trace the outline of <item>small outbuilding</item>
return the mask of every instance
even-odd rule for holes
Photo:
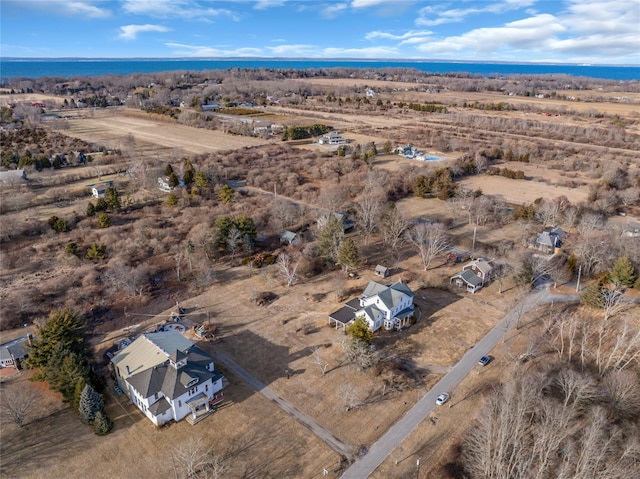
[[[375,272],[376,276],[381,276],[379,277],[385,278],[389,276],[390,272],[389,268],[386,267],[378,264],[375,268]]]
[[[280,238],[281,245],[282,244],[298,244],[299,240],[297,234],[288,230],[283,232]]]

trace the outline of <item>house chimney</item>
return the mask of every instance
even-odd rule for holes
[[[125,366],[127,374],[129,375],[131,374],[130,369],[128,365]]]

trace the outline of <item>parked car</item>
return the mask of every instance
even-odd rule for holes
[[[492,357],[494,356],[486,355],[484,356],[482,356],[478,362],[479,365],[484,366],[488,365],[494,358]]]
[[[444,404],[448,401],[450,397],[449,393],[446,393],[446,392],[439,395],[436,400],[436,405],[440,405],[439,406]]]

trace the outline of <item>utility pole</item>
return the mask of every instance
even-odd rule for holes
[[[475,253],[475,248],[476,236],[477,226],[474,226],[473,237],[472,248],[472,252]]]
[[[577,282],[576,285],[576,292],[579,292],[581,276],[581,264],[579,267]]]

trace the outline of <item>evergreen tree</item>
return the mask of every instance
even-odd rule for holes
[[[233,199],[235,194],[235,192],[232,188],[227,185],[223,185],[220,190],[218,196],[220,200],[221,201],[225,204],[226,204],[230,203]]]
[[[603,290],[604,286],[603,281],[599,280],[590,284],[585,288],[580,297],[581,303],[592,308],[597,309],[602,309],[605,304],[605,296]]]
[[[317,242],[319,250],[322,256],[329,259],[335,263],[338,262],[338,256],[344,235],[344,228],[339,219],[332,214],[330,214],[327,221],[320,231],[317,238]]]
[[[29,349],[29,355],[25,361],[25,365],[30,368],[45,368],[56,353],[56,348],[73,352],[84,354],[85,350],[82,329],[84,325],[84,321],[78,313],[68,308],[52,311],[47,321],[41,326],[36,327],[35,336]]]
[[[112,428],[113,424],[104,411],[101,410],[96,413],[93,423],[94,429],[95,434],[101,436],[106,435]]]
[[[340,246],[338,254],[338,262],[346,273],[348,273],[350,269],[353,269],[357,267],[359,260],[358,251],[355,243],[352,238],[347,238]]]
[[[636,276],[633,265],[628,257],[620,257],[615,262],[609,275],[609,281],[616,286],[632,287],[636,279]]]
[[[168,185],[172,188],[178,187],[180,183],[179,180],[178,176],[173,172],[169,175]]]
[[[165,201],[165,204],[172,207],[177,205],[178,201],[177,197],[174,193],[170,193],[167,197]]]
[[[88,202],[86,213],[88,217],[90,217],[94,216],[96,212],[96,208],[94,204],[90,201]]]
[[[195,186],[199,188],[204,188],[209,186],[209,182],[210,182],[208,175],[203,171],[202,170],[198,170],[195,174],[194,179],[194,186]]]
[[[65,247],[65,252],[72,255],[77,256],[78,254],[78,247],[77,243],[73,242],[68,242]]]
[[[111,224],[111,220],[107,213],[101,213],[98,217],[98,228],[108,228]]]
[[[79,380],[76,384],[72,401],[72,405],[75,410],[78,410],[82,393],[84,389],[87,384],[87,380],[81,379],[83,380]]]
[[[170,177],[173,173],[174,175],[174,171],[170,163],[165,166],[164,173],[164,175],[168,177]]]
[[[358,316],[353,323],[348,326],[345,332],[351,337],[352,341],[361,341],[368,344],[371,340],[373,336],[373,332],[369,328],[364,316]]]
[[[104,410],[104,404],[101,397],[90,385],[86,384],[83,389],[78,406],[78,410],[80,414],[80,418],[83,423],[88,424],[93,422],[98,412]]]
[[[115,209],[119,209],[121,206],[121,200],[118,192],[112,185],[106,189],[104,198],[108,208]]]
[[[106,258],[106,247],[104,244],[92,243],[88,249],[86,254],[86,258],[90,260],[101,260]]]
[[[195,177],[195,170],[193,166],[190,161],[187,161],[186,165],[185,166],[183,177],[183,181],[185,185],[185,186],[189,187],[194,183]]]

